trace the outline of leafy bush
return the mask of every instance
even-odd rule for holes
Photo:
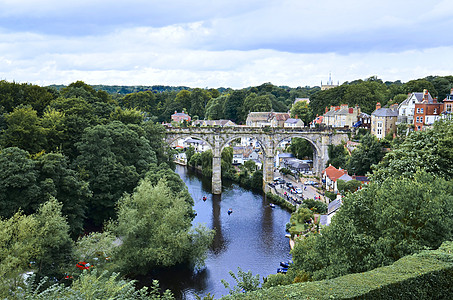
[[[364,273],[351,274],[328,280],[300,283],[283,286],[275,286],[271,288],[258,290],[250,293],[224,297],[223,299],[450,299],[453,292],[453,253],[453,242],[446,242],[437,250],[425,251],[411,256],[407,256],[399,260],[392,265],[375,269]],[[268,282],[275,283],[286,281],[281,277],[269,276]],[[265,282],[264,286],[270,285]]]

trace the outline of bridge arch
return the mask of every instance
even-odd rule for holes
[[[189,134],[181,134],[177,135],[167,136],[166,143],[171,146],[174,142],[181,138],[193,138],[201,140],[207,143],[211,149],[214,149],[214,147],[210,141],[202,136],[202,135],[193,134],[187,135]]]
[[[240,139],[246,137],[252,137],[256,139],[258,141],[263,152],[267,150],[262,140],[251,134],[250,135],[244,134],[246,135],[242,134],[241,135],[237,135],[232,137],[229,137],[223,141],[223,142],[220,149],[220,153],[222,152],[225,147],[233,141],[237,139]]]

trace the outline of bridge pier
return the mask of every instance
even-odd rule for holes
[[[266,192],[268,192],[269,186],[266,184],[273,181],[274,175],[274,156],[267,156],[264,158],[263,173],[263,190]]]
[[[212,193],[215,194],[221,194],[222,192],[221,170],[221,156],[215,156],[213,157],[212,174]]]

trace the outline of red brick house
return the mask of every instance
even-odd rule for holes
[[[428,91],[424,89],[424,94],[423,101],[415,104],[414,121],[415,131],[419,131],[424,130],[425,127],[433,124],[437,120],[441,118],[441,112],[443,111],[444,103],[438,103],[436,99],[428,98]]]
[[[183,111],[181,112],[183,113],[178,113],[176,110],[175,113],[171,115],[171,120],[175,122],[183,122],[185,119],[188,123],[189,122],[191,121],[191,117]]]

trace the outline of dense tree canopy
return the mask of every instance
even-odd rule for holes
[[[212,239],[211,232],[201,226],[191,231],[191,207],[184,198],[171,190],[166,184],[165,180],[159,181],[154,187],[149,180],[145,179],[140,184],[132,195],[125,195],[118,204],[118,218],[116,222],[110,224],[109,228],[121,239],[122,245],[118,249],[117,260],[120,267],[125,273],[144,274],[156,267],[165,267],[188,262],[195,264],[203,262],[202,256]]]

